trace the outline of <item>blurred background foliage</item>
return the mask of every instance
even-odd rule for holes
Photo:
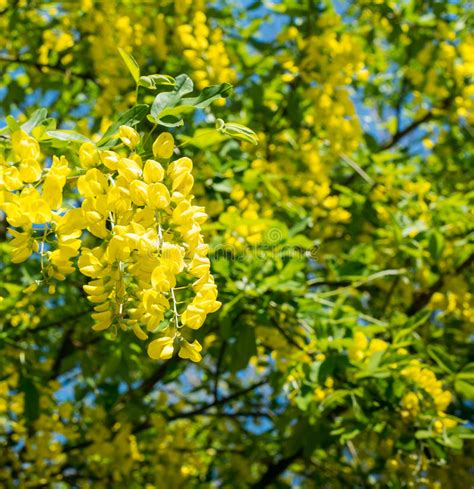
[[[62,129],[70,129],[97,140],[120,113],[136,104],[135,84],[117,49],[133,54],[144,74],[189,74],[198,89],[227,81],[235,86],[233,96],[197,114],[174,133],[183,154],[193,158],[196,200],[212,216],[205,228],[222,306],[197,334],[204,346],[202,363],[194,364],[175,358],[165,362],[151,361],[133,334],[107,335],[91,331],[90,307],[81,289],[85,278],[77,273],[52,287],[28,288],[39,277],[37,262],[11,263],[5,220],[1,220],[0,347],[0,480],[4,487],[124,487],[341,488],[352,487],[466,487],[474,484],[472,431],[474,390],[472,263],[473,259],[473,171],[474,41],[471,3],[435,0],[281,1],[52,1],[0,0],[0,112],[25,122],[37,108],[46,108]],[[231,140],[215,129],[217,118],[250,126],[259,136],[259,145]],[[154,99],[142,86],[137,97],[146,104]]]

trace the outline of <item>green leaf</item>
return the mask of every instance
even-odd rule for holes
[[[134,126],[141,122],[145,117],[148,111],[149,107],[147,104],[140,104],[133,107],[120,115],[118,119],[110,126],[101,139],[97,144],[99,146],[104,146],[105,143],[118,132],[120,126],[125,125]]]
[[[172,120],[167,120],[163,121],[162,118],[166,116],[166,114],[162,115],[162,113],[165,109],[169,109],[178,106],[182,97],[186,94],[192,92],[193,88],[193,82],[187,75],[183,74],[176,77],[175,84],[172,91],[159,93],[154,100],[151,107],[150,114],[153,119],[153,122],[168,126],[174,126],[181,125],[181,118],[176,117],[177,114],[167,114],[172,116]]]
[[[41,108],[34,112],[28,121],[23,124],[22,123],[21,129],[23,129],[26,133],[31,134],[31,132],[35,127],[39,125],[46,119],[47,115],[47,111],[45,108]]]
[[[441,369],[448,373],[453,373],[454,369],[455,369],[453,360],[446,351],[441,348],[437,346],[429,345],[427,348],[427,352],[432,359],[436,362]]]
[[[431,234],[429,241],[428,248],[434,260],[438,260],[441,256],[443,251],[444,239],[442,234],[436,231]]]
[[[265,186],[269,192],[275,199],[280,200],[281,198],[281,194],[277,188],[273,186],[273,185],[270,181],[266,176],[262,174],[262,178],[261,179]]]
[[[5,118],[8,127],[12,133],[21,129],[20,125],[17,122],[13,116],[9,115]]]
[[[168,86],[172,86],[176,83],[174,78],[170,76],[166,75],[154,74],[156,75],[141,76],[138,83],[139,85],[149,89],[154,89],[158,86],[163,85]]]
[[[405,327],[396,333],[394,337],[394,342],[395,344],[402,340],[405,337],[422,325],[431,317],[432,311],[428,310],[424,310],[419,312],[408,321],[407,322]]]
[[[73,131],[67,130],[56,130],[52,131],[47,131],[46,133],[50,138],[61,141],[65,141],[80,142],[80,143],[87,142],[91,142],[90,139],[80,134]]]
[[[445,446],[453,449],[458,450],[462,449],[463,445],[463,440],[458,436],[455,435],[450,437],[446,436],[441,440],[439,440],[440,443]]]
[[[222,83],[224,84],[210,86],[203,89],[203,90],[199,96],[194,98],[187,98],[183,99],[183,105],[191,105],[199,109],[205,108],[211,104],[215,100],[228,97],[232,92],[233,88],[231,84],[227,83]]]
[[[286,241],[286,245],[290,247],[301,248],[306,250],[310,250],[314,248],[314,241],[305,236],[301,234],[298,234],[298,235],[291,237]]]
[[[385,352],[383,351],[377,351],[372,354],[369,360],[367,367],[367,371],[370,372],[374,372],[379,366],[381,360]]]
[[[195,98],[181,98],[182,103],[173,107],[169,107],[162,109],[160,113],[155,118],[159,121],[164,121],[170,124],[175,121],[169,119],[169,115],[176,119],[175,122],[177,122],[181,119],[180,115],[190,113],[197,109],[205,108],[208,106],[215,100],[222,97],[222,91],[228,92],[228,86],[232,91],[232,86],[228,84],[222,84],[222,85],[205,88],[199,96]],[[161,100],[167,103],[172,103],[173,97],[169,96],[167,97],[162,97]]]
[[[471,401],[474,401],[474,385],[470,383],[463,380],[456,380],[454,386],[456,391],[462,398],[467,399]]]
[[[188,93],[192,92],[194,87],[193,83],[189,76],[185,74],[181,74],[176,77],[175,83],[174,90],[179,97],[181,98]]]
[[[24,413],[26,420],[31,423],[35,421],[39,416],[40,409],[39,400],[39,393],[37,388],[31,378],[22,375],[20,378],[20,382],[19,385],[20,389],[24,394],[24,407],[25,405]]]
[[[118,50],[121,56],[133,77],[134,81],[138,84],[139,82],[140,74],[140,70],[139,66],[137,62],[133,57],[133,56],[125,52],[122,48],[118,48]]]
[[[200,128],[195,131],[192,137],[184,135],[180,138],[183,140],[183,145],[191,145],[199,149],[204,149],[223,142],[223,141],[227,140],[227,136],[224,135],[215,129],[204,128]]]
[[[160,116],[161,112],[167,108],[175,107],[179,101],[179,96],[177,96],[176,92],[164,92],[158,94],[155,98],[151,106],[150,115],[155,123],[159,121]]]
[[[246,367],[251,357],[257,353],[256,346],[255,329],[244,324],[238,325],[238,333],[236,341],[231,348],[232,353],[231,358],[232,358],[231,369],[236,372]]]
[[[341,443],[345,443],[350,440],[354,438],[360,434],[361,433],[361,429],[357,428],[349,432],[347,432],[341,435]]]
[[[345,403],[345,398],[351,395],[351,390],[336,390],[327,396],[321,403],[321,409],[335,408],[335,406],[342,405]]]
[[[216,191],[222,193],[230,193],[232,190],[232,184],[231,180],[222,180],[224,181],[214,183],[212,184],[212,188]]]
[[[474,382],[474,363],[470,363],[463,367],[463,369],[456,375],[457,379],[470,380]]]
[[[423,439],[432,438],[434,437],[434,433],[432,431],[426,430],[419,430],[415,432],[415,437],[418,439]]]
[[[232,138],[248,142],[257,146],[258,142],[258,138],[255,132],[243,125],[235,123],[226,123],[221,119],[217,119],[216,124],[216,128],[223,133],[232,137]]]
[[[172,116],[176,117],[182,114],[184,114],[189,113],[194,111],[195,107],[194,107],[187,105],[178,105],[178,106],[166,108],[161,112],[159,116],[159,121],[167,116]]]
[[[193,84],[191,80],[188,76],[183,74],[177,77],[172,91],[162,92],[156,96],[151,108],[150,120],[155,123],[171,127],[182,125],[182,115],[189,113],[197,109],[203,109],[210,105],[214,100],[228,96],[232,90],[232,85],[225,83],[205,88],[197,97],[191,98],[184,98],[182,97],[193,90]]]
[[[305,395],[296,397],[295,402],[298,408],[302,411],[306,411],[313,398],[313,393],[306,393]]]
[[[460,437],[464,439],[474,439],[474,431],[472,427],[464,426],[458,426],[452,430],[454,432]]]

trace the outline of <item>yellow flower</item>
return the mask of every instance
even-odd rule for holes
[[[33,138],[29,136],[22,130],[18,130],[12,134],[11,143],[12,141],[12,148],[15,155],[20,161],[27,160],[36,160],[40,158],[40,150],[39,143]]]
[[[97,331],[101,331],[109,328],[112,322],[112,311],[108,310],[104,310],[106,311],[101,311],[90,314],[93,319],[94,319],[95,323],[92,328],[93,330]],[[95,310],[99,309],[97,307]]]
[[[133,128],[128,126],[122,125],[119,129],[119,136],[123,143],[131,149],[135,149],[140,140],[140,136]]]
[[[320,402],[325,399],[326,395],[326,393],[324,389],[318,386],[319,387],[316,387],[314,394],[314,399],[318,402]]]
[[[69,33],[65,32],[61,32],[58,36],[56,40],[55,49],[55,51],[60,52],[65,50],[73,46],[74,44],[74,40],[73,36]]]
[[[152,147],[153,153],[156,158],[163,159],[169,159],[173,155],[174,147],[174,140],[173,135],[167,132],[163,132],[158,136],[154,142]]]
[[[113,262],[117,260],[124,261],[130,256],[131,250],[127,239],[119,235],[115,235],[109,242],[107,249],[107,255],[109,262]]]
[[[185,359],[189,359],[194,362],[199,362],[202,358],[200,352],[202,351],[202,347],[196,339],[193,343],[190,343],[184,339],[182,339],[180,349],[178,353],[178,357]]]
[[[99,153],[97,149],[94,144],[87,142],[82,144],[79,150],[79,159],[80,165],[84,168],[91,168],[95,166],[99,163]]]
[[[388,343],[382,340],[375,338],[370,341],[369,350],[371,352],[376,353],[374,352],[385,351],[388,347]]]
[[[416,415],[419,411],[419,398],[417,394],[413,392],[408,392],[410,393],[405,394],[401,402],[402,407],[406,410],[412,415]]]
[[[153,183],[148,186],[147,197],[148,205],[153,209],[163,209],[167,208],[170,204],[170,195],[168,190],[164,184],[158,183]]]
[[[151,283],[153,288],[160,292],[168,291],[176,285],[176,281],[174,276],[169,269],[164,266],[160,265],[155,268],[152,273],[151,278]]]
[[[99,149],[90,141],[79,147],[79,162],[85,173],[70,181],[71,186],[76,185],[81,207],[63,210],[63,190],[71,170],[65,157],[52,156],[52,166],[44,170],[45,178],[40,186],[23,185],[41,181],[44,172],[39,162],[40,150],[38,142],[23,131],[17,131],[12,138],[14,164],[7,163],[4,157],[0,156],[0,207],[6,214],[8,223],[18,229],[11,230],[12,262],[25,261],[39,246],[33,235],[34,225],[44,224],[47,246],[42,251],[41,269],[45,279],[63,280],[75,270],[74,258],[80,254],[77,264],[80,272],[91,279],[84,288],[88,301],[93,304],[93,331],[103,331],[114,325],[116,330],[132,331],[141,341],[148,340],[148,332],[160,331],[163,336],[150,342],[148,352],[151,358],[169,359],[173,355],[175,342],[180,345],[179,356],[196,362],[200,360],[202,347],[196,340],[192,343],[184,339],[187,330],[200,328],[208,315],[222,306],[217,299],[217,289],[210,271],[209,248],[204,242],[200,226],[208,219],[204,208],[191,205],[193,184],[192,161],[185,156],[171,163],[166,171],[159,162],[151,159],[143,163],[139,153],[124,154]],[[155,158],[168,159],[174,154],[174,139],[170,133],[162,133],[152,146]],[[134,150],[140,140],[139,134],[130,126],[120,126],[119,135],[125,145]],[[82,248],[81,234],[85,228],[98,239],[96,248]],[[52,31],[46,35],[48,44],[45,54],[52,51],[57,35]],[[256,211],[250,203],[246,206],[246,218],[259,220]],[[186,286],[175,289],[178,279]],[[261,230],[252,226],[252,232],[261,234]],[[48,289],[54,293],[55,285],[50,283]],[[24,319],[18,314],[18,324]],[[191,288],[194,296],[189,299]]]
[[[152,183],[161,182],[164,177],[164,170],[161,164],[153,160],[147,160],[144,167],[143,172],[143,176],[146,183]]]
[[[129,187],[130,195],[131,199],[135,205],[140,206],[144,206],[148,199],[148,186],[145,182],[138,180],[134,180]]]
[[[77,187],[81,195],[85,197],[94,197],[100,194],[105,194],[106,190],[107,192],[108,185],[106,176],[99,170],[95,168],[88,170],[85,174],[78,178]]]
[[[348,355],[350,360],[354,362],[358,362],[362,361],[365,357],[367,348],[368,348],[369,342],[366,336],[362,332],[358,331],[354,334],[352,343],[348,349]]]
[[[13,229],[9,229],[9,233],[14,237],[11,242],[12,248],[12,263],[18,263],[23,262],[29,258],[33,251],[38,251],[38,245],[33,239],[29,232],[18,232]]]
[[[168,174],[172,180],[172,193],[176,192],[180,199],[188,195],[192,188],[194,183],[194,180],[191,174],[192,168],[192,162],[188,157],[183,157],[171,163],[168,169]]]
[[[166,337],[166,336],[152,341],[148,346],[148,350],[147,351],[150,358],[155,359],[159,359],[163,360],[170,359],[174,352],[174,339],[171,337]],[[181,357],[181,350],[179,354]]]
[[[21,178],[24,182],[28,183],[32,183],[40,180],[42,173],[42,169],[38,162],[34,159],[25,159],[20,162],[19,166],[19,170]]]
[[[433,428],[435,432],[439,434],[443,432],[444,426],[443,422],[440,420],[436,420],[433,424]]]
[[[30,187],[22,190],[20,197],[20,212],[34,224],[43,224],[49,221],[51,217],[51,210],[47,202],[43,199],[41,197],[39,193],[35,188]]]
[[[66,182],[66,178],[70,171],[67,160],[63,155],[59,158],[53,155],[53,163],[43,185],[43,197],[52,209],[58,209],[62,204],[62,194],[63,188]]]
[[[94,278],[99,277],[101,272],[103,268],[102,258],[103,254],[100,249],[96,248],[93,250],[87,248],[83,248],[82,253],[78,261],[78,266],[80,270],[84,275]]]
[[[0,189],[4,188],[5,189],[11,191],[20,190],[23,186],[23,182],[19,171],[17,167],[13,166],[0,166]]]

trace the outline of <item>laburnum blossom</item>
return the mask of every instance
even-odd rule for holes
[[[16,263],[27,260],[34,252],[40,255],[41,269],[44,281],[63,280],[77,269],[90,280],[83,288],[93,306],[93,330],[132,331],[140,341],[151,339],[148,350],[150,358],[165,360],[177,353],[181,358],[200,361],[202,347],[192,336],[192,331],[201,327],[207,315],[220,307],[207,253],[208,249],[201,232],[201,225],[208,219],[204,208],[193,204],[193,163],[188,157],[182,157],[169,161],[175,153],[174,137],[168,132],[161,132],[152,145],[153,158],[143,161],[137,149],[140,144],[140,134],[133,128],[122,124],[117,131],[120,142],[114,150],[102,149],[91,142],[82,143],[77,154],[78,168],[74,170],[64,155],[54,155],[49,163],[42,157],[39,141],[22,130],[12,133],[10,157],[0,161],[0,208],[5,212],[11,237],[12,261]],[[66,199],[64,191],[73,170],[78,174],[72,178],[75,199]],[[84,231],[92,237],[92,247],[82,245]]]
[[[113,326],[133,330],[138,339],[145,340],[159,327],[162,336],[150,343],[148,353],[152,358],[169,359],[177,348],[181,357],[196,361],[200,359],[200,345],[196,342],[189,342],[183,332],[200,328],[208,314],[221,307],[217,297],[217,289],[210,271],[210,263],[207,257],[208,248],[201,233],[201,225],[207,218],[204,208],[192,205],[192,161],[185,157],[172,161],[166,170],[159,161],[148,159],[144,164],[138,155],[122,157],[109,151],[104,155],[99,150],[99,161],[114,161],[113,170],[106,164],[88,170],[78,181],[78,188],[84,199],[82,204],[83,214],[89,231],[105,241],[94,249],[84,248],[78,262],[80,271],[93,280],[83,288],[94,305],[94,330],[104,330]],[[173,157],[174,143],[171,133],[161,133],[153,144],[153,156],[162,161]],[[187,306],[178,310],[176,295],[186,298]],[[191,291],[195,297],[188,297]]]

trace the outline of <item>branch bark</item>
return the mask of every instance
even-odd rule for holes
[[[303,449],[301,449],[289,456],[281,459],[268,465],[266,472],[262,476],[259,481],[250,486],[253,489],[262,489],[267,487],[277,479],[292,463],[303,455]]]
[[[391,139],[386,142],[382,144],[378,151],[379,152],[387,150],[391,148],[396,145],[399,141],[413,131],[422,124],[430,120],[433,116],[433,112],[429,111],[421,118],[414,121],[409,125],[403,129],[398,131],[393,135]]]
[[[415,314],[426,306],[430,301],[432,296],[442,288],[445,282],[445,276],[441,276],[427,291],[419,293],[415,298],[412,303],[407,312],[408,315],[411,316]],[[455,269],[453,274],[456,275],[460,273],[466,269],[474,263],[474,252],[462,263]]]

